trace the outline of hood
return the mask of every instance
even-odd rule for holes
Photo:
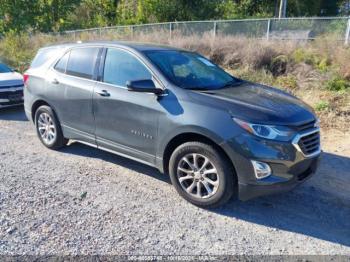
[[[281,125],[300,125],[304,123],[313,121],[316,118],[311,107],[307,105],[295,97],[287,93],[277,89],[257,84],[246,82],[244,82],[240,85],[218,90],[202,91],[194,91],[197,97],[201,96],[200,100],[203,101],[203,96],[207,96],[205,100],[211,106],[218,106],[228,111],[232,116],[255,123]]]
[[[3,87],[9,87],[23,85],[23,79],[22,75],[16,72],[10,72],[8,73],[0,73],[0,88]]]

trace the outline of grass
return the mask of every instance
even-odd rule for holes
[[[323,111],[328,109],[329,107],[329,102],[325,101],[321,101],[315,104],[315,110],[318,111]]]
[[[216,36],[214,41],[212,34],[183,36],[177,32],[173,32],[171,40],[167,31],[160,31],[146,34],[135,34],[131,37],[130,31],[124,34],[108,33],[101,36],[87,33],[79,34],[75,39],[70,36],[56,36],[38,35],[31,37],[25,34],[17,35],[10,33],[0,41],[0,59],[21,71],[25,70],[38,48],[56,43],[71,42],[78,40],[86,41],[99,40],[129,40],[165,44],[198,52],[212,60],[234,75],[244,79],[278,87],[297,96],[312,106],[321,118],[324,127],[333,127],[349,130],[350,122],[350,49],[331,37],[319,38],[312,42],[282,41],[271,41],[251,39],[234,36]]]
[[[350,82],[343,78],[339,76],[335,76],[335,77],[328,81],[327,81],[326,85],[326,89],[330,90],[331,91],[347,91],[350,86]]]

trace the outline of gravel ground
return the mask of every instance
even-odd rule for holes
[[[171,185],[168,177],[160,174],[157,170],[118,156],[75,143],[60,151],[51,151],[42,146],[37,138],[32,124],[26,120],[22,108],[0,110],[0,254],[30,254],[34,255],[63,254],[134,254],[170,255],[175,254],[197,255],[212,254],[218,255],[247,254],[339,254],[350,255],[350,136],[332,131],[325,132],[323,139],[324,153],[318,173],[304,184],[293,191],[282,195],[265,197],[245,202],[233,200],[223,207],[212,210],[206,210],[195,207],[181,198]]]

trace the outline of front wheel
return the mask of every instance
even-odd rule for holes
[[[169,166],[169,172],[172,183],[180,195],[190,202],[198,206],[210,208],[218,206],[223,204],[229,200],[234,192],[235,188],[235,174],[227,158],[211,145],[199,142],[187,142],[175,149],[170,159]]]
[[[44,105],[39,107],[36,111],[35,116],[35,125],[38,137],[45,146],[51,149],[59,149],[67,144],[68,140],[63,137],[63,135],[60,124],[54,112],[49,106]]]

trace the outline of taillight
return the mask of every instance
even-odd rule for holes
[[[29,79],[29,75],[28,74],[24,74],[23,77],[23,81],[25,86],[26,84]]]

